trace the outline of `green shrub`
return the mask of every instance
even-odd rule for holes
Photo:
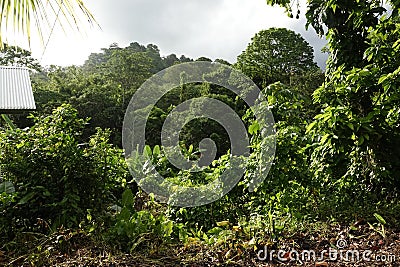
[[[14,202],[0,203],[1,212],[8,218],[9,222],[20,229],[33,228],[39,219],[54,227],[63,226],[69,227],[78,225],[86,215],[88,209],[92,210],[92,213],[104,211],[113,198],[113,192],[122,193],[121,186],[126,180],[128,174],[122,155],[122,151],[108,144],[109,130],[99,130],[87,143],[81,144],[77,142],[87,121],[77,117],[77,111],[68,105],[63,105],[53,111],[52,115],[45,117],[32,117],[35,122],[33,127],[21,130],[1,132],[0,145],[0,162],[4,179],[12,183],[15,188]]]
[[[135,198],[130,188],[123,192],[122,197],[121,208],[115,218],[115,222],[114,226],[110,228],[109,237],[113,244],[118,244],[123,247],[124,250],[132,251],[139,248],[146,249],[144,248],[157,249],[158,245],[166,241],[171,241],[173,237],[173,233],[177,231],[177,225],[164,214],[163,211],[162,205],[155,203],[153,198],[150,198],[146,203],[147,208],[143,210],[137,211],[134,208]]]

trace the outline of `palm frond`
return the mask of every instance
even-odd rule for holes
[[[3,49],[4,36],[6,32],[12,32],[21,34],[26,37],[30,46],[32,27],[35,27],[41,39],[43,40],[43,30],[46,28],[50,28],[52,24],[49,19],[54,17],[62,26],[66,24],[70,27],[76,27],[79,32],[82,25],[88,23],[92,26],[95,24],[99,26],[91,12],[87,9],[82,0],[4,0],[0,0],[0,50]],[[58,19],[58,15],[62,15],[64,22]]]

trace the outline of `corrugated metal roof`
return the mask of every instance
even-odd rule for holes
[[[31,82],[29,74],[29,70],[27,68],[17,67],[0,66],[0,113],[16,112],[26,110],[35,110],[36,108],[32,90]]]

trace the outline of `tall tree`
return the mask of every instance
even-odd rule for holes
[[[272,83],[278,81],[290,84],[290,77],[294,75],[299,75],[311,70],[319,69],[314,61],[313,49],[305,40],[301,35],[284,28],[271,28],[267,30],[262,30],[253,37],[251,42],[243,53],[238,56],[236,66],[243,72],[255,81],[257,85],[263,88]]]

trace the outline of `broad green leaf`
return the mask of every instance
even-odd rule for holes
[[[354,131],[354,127],[352,123],[347,123],[347,125],[350,129]]]
[[[373,214],[376,219],[382,224],[386,224],[386,222],[382,216],[376,213]]]
[[[131,189],[127,189],[123,192],[122,197],[122,205],[125,207],[129,207],[133,206],[134,201],[134,197],[132,192]]]
[[[163,222],[163,235],[164,237],[168,237],[171,236],[171,235],[173,231],[173,226],[174,226],[173,222],[168,220],[168,221]]]
[[[221,222],[216,222],[217,226],[223,226],[221,227],[226,226],[227,226],[231,223],[228,221],[219,221]]]
[[[143,155],[149,158],[152,156],[152,150],[150,146],[148,145],[147,144],[144,148],[143,154],[145,154]]]
[[[35,196],[36,192],[30,192],[21,199],[20,200],[18,203],[19,205],[23,205],[25,204]]]
[[[211,229],[207,232],[207,233],[211,235],[218,235],[221,231],[222,233],[223,229],[219,227],[215,227]]]
[[[368,76],[370,73],[371,72],[367,69],[363,69],[359,71],[359,75],[363,77]]]
[[[378,84],[382,84],[388,77],[388,75],[384,75],[380,77],[378,81]]]
[[[252,123],[253,124],[249,126],[248,132],[251,134],[255,134],[259,131],[260,127],[257,121],[255,121]]]
[[[364,142],[365,141],[363,136],[360,136],[359,140],[358,145],[362,145]]]
[[[11,194],[15,192],[15,189],[12,182],[8,181],[6,181],[1,183],[0,184],[0,194],[3,193]]]
[[[117,217],[119,221],[123,220],[124,221],[128,221],[130,218],[130,213],[128,208],[127,207],[123,207],[125,208],[122,208],[121,212],[117,215]]]
[[[156,156],[160,155],[160,147],[161,146],[157,145],[153,148],[153,155]]]

